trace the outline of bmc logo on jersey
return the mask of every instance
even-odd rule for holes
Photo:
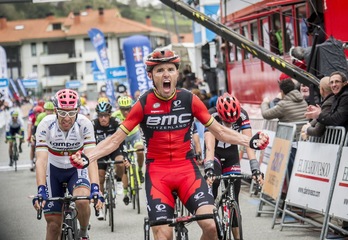
[[[157,116],[149,116],[147,119],[146,124],[149,126],[164,126],[182,124],[186,124],[190,122],[192,118],[192,117],[191,113],[182,113],[184,114],[176,115]]]

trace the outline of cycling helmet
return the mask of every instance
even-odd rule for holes
[[[112,105],[110,103],[106,102],[101,102],[97,104],[96,109],[95,109],[97,113],[111,113],[112,109]]]
[[[216,106],[217,111],[220,117],[223,121],[231,123],[235,122],[239,119],[241,111],[240,103],[239,103],[238,99],[231,95],[225,92],[222,96],[218,97],[217,101]]]
[[[180,58],[175,52],[170,50],[171,49],[163,48],[161,49],[156,49],[151,53],[148,55],[145,61],[146,66],[146,70],[147,72],[151,72],[153,68],[157,65],[164,63],[174,63],[177,69],[179,68],[180,62]]]
[[[38,106],[43,107],[44,107],[45,101],[43,100],[39,100],[37,104]]]
[[[19,115],[18,111],[15,110],[11,112],[11,117],[18,117]]]
[[[108,98],[106,97],[102,97],[98,98],[97,102],[99,103],[102,102],[109,102]]]
[[[80,106],[80,102],[78,93],[76,91],[69,89],[62,89],[64,90],[59,90],[55,95],[55,101],[54,103],[56,108],[71,109],[75,109],[79,107]]]
[[[54,104],[51,102],[49,101],[44,104],[44,109],[47,110],[54,110]]]
[[[130,97],[126,96],[122,96],[118,98],[118,104],[120,108],[130,108],[132,105],[133,101]]]
[[[39,106],[37,106],[33,108],[33,112],[36,114],[37,113],[42,113],[44,111],[43,107],[42,107],[38,105]]]

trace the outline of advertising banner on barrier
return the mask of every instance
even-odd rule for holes
[[[263,192],[274,199],[278,199],[277,198],[282,188],[283,184],[283,180],[286,172],[290,149],[291,149],[291,141],[289,140],[279,138],[275,138],[273,144],[272,150],[269,161],[263,187]]]
[[[348,160],[347,162],[348,156],[348,147],[343,147],[342,152],[341,159],[337,176],[333,195],[330,210],[330,215],[344,219],[348,222]]]
[[[339,145],[327,144],[322,143],[304,142],[298,142],[298,147],[295,159],[291,178],[287,195],[287,201],[305,208],[307,207],[321,212],[325,212],[327,202],[336,161]]]

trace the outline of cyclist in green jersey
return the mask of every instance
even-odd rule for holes
[[[35,140],[35,135],[37,127],[41,121],[42,121],[45,116],[46,118],[46,116],[54,113],[54,104],[51,102],[49,101],[45,103],[43,109],[44,107],[44,112],[39,113],[36,118],[32,132],[31,141],[31,143],[35,145],[36,139]],[[32,172],[35,170],[35,161],[30,169]]]
[[[114,117],[120,120],[120,122],[123,122],[126,118],[132,106],[133,101],[130,97],[126,96],[121,96],[118,100],[119,110],[115,111],[112,115],[112,117]],[[144,147],[139,128],[139,126],[137,126],[129,133],[125,141],[125,146],[136,149],[143,149]],[[145,182],[144,181],[144,176],[142,170],[143,165],[144,161],[144,152],[142,151],[138,151],[136,152],[137,156],[137,161],[139,169],[139,175],[141,183]],[[127,202],[127,192],[128,190],[124,188],[124,197],[125,195],[124,201],[126,205],[129,203],[129,197]]]

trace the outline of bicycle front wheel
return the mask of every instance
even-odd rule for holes
[[[15,168],[15,171],[17,171],[17,162],[19,158],[19,154],[17,146],[17,142],[15,139],[12,146],[13,159]]]
[[[240,209],[238,203],[235,201],[233,201],[230,205],[229,207],[230,211],[230,227],[229,225],[230,232],[227,234],[232,237],[234,238],[228,238],[231,239],[238,239],[242,240],[243,239],[242,224],[242,218]]]
[[[114,185],[113,178],[112,180],[110,176],[109,177],[107,180],[107,185],[108,197],[108,201],[109,221],[109,225],[111,228],[111,232],[114,232],[114,213],[115,201],[113,192],[115,191],[114,188],[115,187]]]

